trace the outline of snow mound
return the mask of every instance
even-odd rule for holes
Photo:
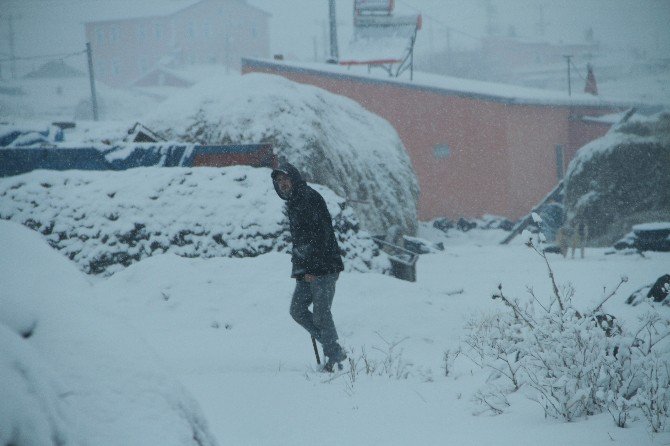
[[[125,323],[107,317],[93,306],[90,299],[93,288],[73,265],[42,241],[37,234],[13,223],[0,222],[0,246],[4,247],[0,263],[0,351],[0,423],[0,444],[68,445],[73,444],[117,445],[122,444],[155,444],[179,446],[216,445],[198,406],[185,390],[164,371],[151,350]]]
[[[272,185],[269,169],[234,166],[225,168],[140,168],[117,172],[111,171],[94,172],[82,171],[36,171],[23,175],[0,179],[0,219],[11,220],[41,232],[50,244],[88,273],[110,275],[133,263],[153,255],[171,253],[186,257],[253,257],[273,251],[288,252],[290,237],[283,201],[277,195]],[[388,258],[380,251],[367,232],[361,231],[355,215],[345,201],[326,188],[315,185],[326,201],[330,211],[340,247],[344,252],[347,271],[384,272],[389,269]]]
[[[348,199],[355,210],[363,227],[375,234],[382,234],[393,225],[398,225],[408,234],[415,234],[417,227],[418,182],[407,153],[395,129],[384,119],[369,112],[356,102],[315,87],[296,83],[279,76],[260,74],[249,74],[241,77],[200,83],[162,103],[158,111],[146,117],[148,127],[160,132],[168,138],[206,145],[236,143],[272,143],[279,158],[291,162],[305,175],[306,180],[327,186],[340,196]]]
[[[39,358],[39,354],[18,335],[0,323],[0,344],[3,353],[0,357],[0,397],[4,401],[0,406],[0,445],[65,445],[74,444],[72,440],[74,436],[64,413],[65,408],[58,395],[61,391],[47,364]]]
[[[601,246],[611,245],[630,231],[633,225],[658,221],[670,221],[670,125],[670,113],[665,112],[656,115],[649,119],[634,119],[616,126],[604,136],[586,145],[579,150],[567,169],[565,180],[565,206],[568,225],[574,226],[575,222],[582,221],[587,224],[590,243]]]

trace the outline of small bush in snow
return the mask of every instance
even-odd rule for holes
[[[328,380],[336,379],[340,376],[345,375],[349,378],[349,384],[351,388],[361,375],[385,377],[398,380],[404,380],[409,378],[413,371],[413,364],[403,359],[403,351],[397,349],[398,345],[407,339],[407,338],[392,342],[387,341],[379,333],[378,335],[385,343],[387,347],[373,347],[374,354],[369,354],[363,345],[359,354],[353,348],[348,355],[348,367],[341,373]]]
[[[525,387],[529,397],[540,404],[546,415],[568,421],[581,417],[608,411],[618,426],[624,427],[630,419],[632,410],[639,410],[647,420],[652,431],[657,432],[667,429],[670,410],[670,362],[662,354],[661,343],[670,336],[669,321],[653,312],[644,317],[638,330],[629,333],[613,316],[604,313],[602,307],[627,280],[624,276],[615,289],[592,309],[580,311],[573,304],[574,290],[569,286],[561,289],[557,286],[553,272],[545,254],[530,240],[527,245],[541,256],[546,264],[552,287],[552,294],[547,302],[542,302],[530,288],[527,300],[514,299],[504,295],[501,284],[492,298],[504,304],[504,310],[494,315],[468,323],[469,334],[465,341],[468,347],[468,357],[481,366],[492,370],[490,382],[498,384],[502,381],[506,386],[491,385],[496,391],[481,391],[477,399],[495,413],[501,413],[507,401],[494,396],[501,388],[511,392]]]

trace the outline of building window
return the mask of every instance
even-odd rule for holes
[[[253,38],[257,37],[257,29],[255,25],[252,25],[251,28],[251,34]]]
[[[100,46],[104,46],[105,42],[105,34],[104,30],[100,29],[97,29],[96,32],[97,45]]]
[[[144,24],[139,24],[137,30],[137,38],[140,43],[144,42],[146,38],[146,28]]]
[[[120,32],[117,26],[112,26],[110,29],[109,38],[109,42],[113,44],[114,43],[118,42],[120,34]]]
[[[159,40],[162,38],[162,28],[160,23],[156,23],[154,27],[154,31],[155,37],[158,41]]]
[[[141,58],[139,61],[139,70],[141,74],[148,72],[151,66],[148,60],[144,58]]]
[[[445,159],[451,156],[451,150],[448,144],[444,143],[443,144],[439,144],[434,147],[433,152],[436,159]]]
[[[119,76],[121,72],[120,64],[119,64],[117,60],[113,65],[112,68],[112,72],[114,76]]]

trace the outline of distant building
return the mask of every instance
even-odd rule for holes
[[[66,64],[61,60],[53,60],[55,61],[50,61],[44,64],[37,69],[25,75],[24,78],[30,79],[49,78],[67,78],[82,77],[86,74]]]
[[[129,11],[127,18],[85,23],[86,40],[92,44],[95,78],[111,86],[127,86],[152,70],[158,64],[184,65],[197,64],[220,64],[239,71],[241,57],[268,57],[270,53],[269,42],[269,14],[240,0],[182,0],[178,2],[166,2],[167,7],[180,7],[173,12],[163,15],[148,15],[137,17],[143,11]]]
[[[525,40],[513,37],[496,37],[483,38],[481,52],[487,65],[506,73],[529,67],[538,66],[545,67],[549,64],[564,64],[564,55],[570,55],[578,59],[590,59],[600,53],[600,45],[596,42],[572,43],[551,43],[544,41]]]
[[[251,59],[243,59],[243,73],[260,72],[280,75],[297,82],[314,85],[357,101],[368,110],[388,120],[397,131],[407,150],[420,184],[419,219],[426,220],[441,217],[480,217],[486,213],[517,219],[525,215],[554,188],[563,176],[566,166],[581,146],[605,134],[609,130],[611,121],[594,118],[622,111],[632,104],[609,102],[601,98],[578,92],[569,97],[567,92],[549,91],[421,73],[415,73],[414,81],[371,75],[362,70],[358,72],[330,64],[313,64]]]
[[[448,48],[417,56],[417,65],[424,71],[446,75],[554,89],[566,89],[566,60],[564,56],[571,56],[574,69],[573,75],[577,80],[582,74],[578,71],[589,61],[597,60],[601,54],[601,46],[599,42],[592,39],[574,43],[560,42],[555,43],[544,40],[537,40],[508,36],[490,36],[480,39],[481,45],[475,49],[463,50]]]

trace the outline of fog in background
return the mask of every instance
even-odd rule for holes
[[[481,46],[481,39],[489,34],[503,36],[513,33],[519,38],[558,44],[584,42],[586,32],[591,27],[593,37],[601,46],[600,56],[608,56],[629,64],[639,60],[668,59],[670,54],[670,0],[471,0],[396,0],[396,14],[422,12],[423,28],[419,33],[416,44],[416,69],[428,68],[424,61],[448,47],[451,52],[474,50]],[[183,5],[183,0],[96,0],[0,0],[0,59],[6,59],[11,53],[9,34],[10,18],[14,33],[14,55],[22,58],[51,54],[66,54],[83,50],[85,46],[84,23],[89,21],[135,17],[151,11],[158,15],[174,11],[175,2]],[[246,0],[250,4],[271,13],[270,30],[272,54],[282,54],[287,59],[306,61],[322,61],[328,56],[328,0]],[[352,34],[353,0],[337,0],[338,38],[340,47],[345,46]],[[38,68],[46,59],[19,60],[16,69],[20,75]],[[85,57],[72,56],[65,62],[85,70]],[[8,79],[9,66],[6,60],[0,64],[2,78]]]

